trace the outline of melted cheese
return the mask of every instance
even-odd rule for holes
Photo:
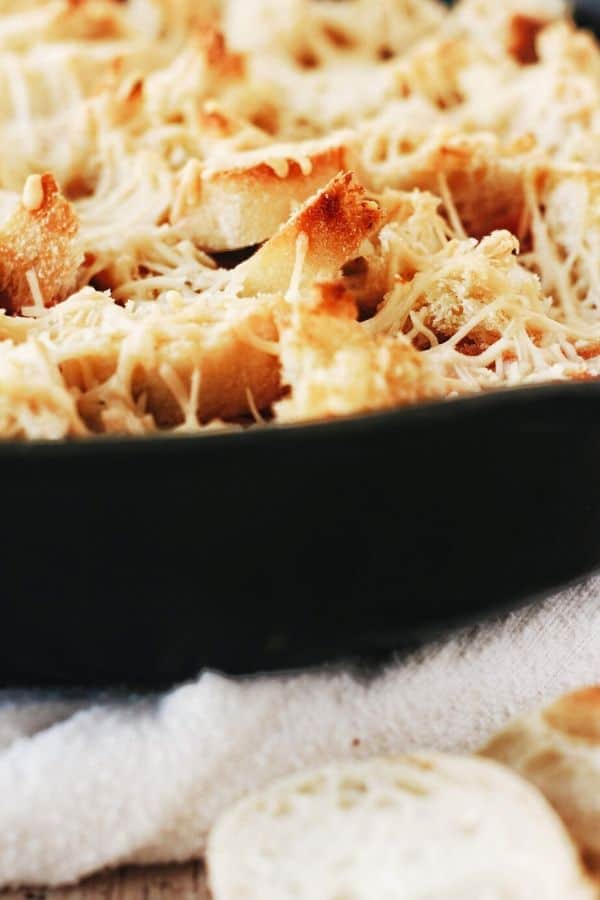
[[[370,2],[239,0],[94,0],[76,4],[63,0],[5,1],[0,7],[0,109],[4,138],[0,153],[0,221],[6,251],[15,262],[26,296],[13,319],[0,310],[0,437],[60,438],[104,431],[144,434],[159,429],[192,432],[250,418],[260,424],[266,411],[280,420],[303,420],[523,383],[600,376],[600,53],[594,40],[571,25],[562,0],[499,4],[461,0],[450,14],[435,1],[381,0]],[[38,227],[46,171],[54,175],[70,230],[47,235],[43,271],[22,252],[27,242],[14,223]],[[67,247],[76,273],[65,290],[52,291],[43,278]],[[254,261],[222,269],[214,252],[266,242]],[[334,177],[351,168],[368,191],[348,176]]]

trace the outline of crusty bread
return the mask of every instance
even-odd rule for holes
[[[28,11],[23,3],[11,11],[0,10],[3,14],[0,24],[0,47],[3,51],[10,50],[20,50],[43,41],[71,40],[75,41],[118,40],[131,35],[124,9],[110,0],[87,0],[83,3],[55,0],[50,3],[38,4]]]
[[[540,170],[530,177],[526,183],[528,198],[530,237],[532,248],[531,260],[534,268],[540,274],[545,291],[554,298],[558,316],[570,322],[584,325],[598,322],[600,318],[598,274],[600,270],[600,170],[580,170],[576,168],[548,167]]]
[[[434,193],[453,204],[465,234],[479,238],[497,229],[507,228],[517,235],[523,228],[525,205],[524,174],[528,166],[536,160],[535,147],[531,141],[524,140],[512,146],[505,146],[491,134],[481,133],[471,135],[451,132],[446,128],[433,128],[424,121],[417,133],[406,128],[406,123],[391,110],[363,127],[360,141],[356,145],[356,168],[359,176],[372,190],[380,190],[385,186],[405,190],[416,187]]]
[[[311,287],[316,280],[333,278],[343,264],[357,255],[363,241],[374,231],[381,220],[381,211],[375,200],[369,198],[365,190],[350,173],[341,173],[304,205],[240,270],[244,293],[248,295],[273,292],[297,294]]]
[[[406,190],[415,187],[440,195],[441,207],[455,234],[480,238],[498,229],[508,229],[528,248],[520,261],[540,276],[544,293],[555,298],[556,316],[576,325],[597,322],[599,317],[596,273],[600,266],[600,174],[596,168],[589,169],[571,164],[550,164],[533,139],[524,138],[508,146],[489,133],[454,134],[443,128],[434,128],[429,135],[423,122],[418,138],[408,138],[401,122],[390,111],[362,128],[362,140],[355,143],[350,158],[363,182],[375,192],[385,186]]]
[[[193,426],[216,419],[231,419],[269,408],[279,397],[282,389],[277,341],[280,334],[274,316],[293,280],[299,251],[302,263],[298,271],[298,285],[313,283],[317,276],[333,278],[380,221],[380,208],[349,175],[340,175],[304,205],[255,256],[232,273],[232,282],[247,290],[250,297],[232,306],[231,295],[215,293],[211,299],[184,300],[178,293],[151,311],[119,308],[108,296],[87,289],[56,308],[49,317],[31,323],[29,334],[45,333],[52,339],[52,358],[69,392],[74,391],[81,420],[94,431],[145,431],[157,427]],[[207,277],[223,277],[207,268]],[[48,415],[55,412],[50,394]],[[5,335],[15,340],[15,327]]]
[[[502,0],[501,4],[494,0],[460,0],[455,6],[446,24],[449,30],[457,29],[473,36],[494,55],[508,54],[518,62],[524,64],[533,62],[536,58],[536,40],[540,31],[552,22],[567,18],[568,6],[565,0]]]
[[[561,816],[574,839],[594,866],[600,869],[600,687],[590,687],[564,697],[545,709],[539,710],[511,723],[506,729],[492,739],[482,751],[485,756],[506,764],[539,788]]]
[[[12,330],[8,340],[0,340],[0,431],[3,437],[17,439],[27,438],[60,439],[69,436],[83,436],[88,432],[77,410],[76,396],[65,386],[59,366],[41,341],[33,339],[15,345],[12,341],[18,336]],[[2,317],[0,319],[0,338],[4,337]]]
[[[405,405],[439,395],[441,385],[435,373],[430,371],[422,354],[418,353],[402,335],[371,337],[352,316],[353,306],[351,295],[344,294],[343,287],[322,285],[320,289],[323,300],[322,308],[312,311],[301,309],[285,316],[280,325],[280,356],[283,386],[290,389],[290,395],[277,404],[275,410],[279,421],[306,421],[314,419],[325,419],[351,414],[358,408],[370,411]],[[346,318],[340,311],[340,305],[345,305],[351,316]]]
[[[429,341],[444,343],[462,331],[463,351],[467,356],[480,353],[498,340],[521,307],[534,314],[543,311],[543,300],[538,279],[519,265],[514,255],[518,245],[514,236],[506,231],[495,231],[476,245],[470,241],[450,241],[438,252],[433,255],[430,265],[422,268],[417,265],[411,278],[404,278],[389,292],[377,313],[365,326],[372,334],[391,333],[398,330],[408,331],[407,324],[418,321],[425,328],[417,334],[420,340],[429,334]]]
[[[33,306],[39,298],[46,307],[65,298],[75,288],[77,275],[83,256],[77,237],[79,223],[71,206],[59,192],[52,174],[40,176],[32,175],[26,184],[23,200],[0,229],[0,305],[12,313],[20,312],[25,306]],[[36,280],[41,297],[35,298],[32,278]]]
[[[181,234],[193,240],[206,250],[221,251],[256,245],[270,238],[298,207],[346,167],[346,149],[343,143],[327,141],[301,143],[297,145],[275,145],[263,150],[237,154],[221,160],[218,166],[198,167],[196,189],[191,198],[192,202],[179,211],[178,216],[171,215],[171,220]]]
[[[341,764],[284,779],[242,801],[222,817],[211,834],[208,846],[209,881],[215,900],[429,900],[563,900],[595,896],[581,872],[578,857],[561,822],[537,791],[501,767],[483,760],[438,755],[421,756]]]
[[[384,60],[401,52],[437,27],[443,21],[445,10],[437,0],[354,0],[351,13],[335,0],[322,0],[318,4],[308,0],[231,0],[225,3],[225,31],[234,48],[273,55],[286,54],[301,68],[316,68],[340,57],[364,57],[376,61]]]
[[[381,209],[381,220],[377,229],[361,244],[360,255],[344,264],[339,277],[319,285],[319,289],[326,287],[331,297],[334,289],[349,293],[358,307],[361,318],[369,319],[384,301],[387,295],[401,282],[410,281],[419,268],[430,267],[432,258],[447,245],[447,225],[438,212],[441,200],[432,194],[419,191],[404,192],[387,189],[375,197]]]
[[[600,47],[592,35],[576,29],[569,22],[558,22],[541,31],[536,43],[539,60],[536,64],[518,68],[506,84],[498,83],[496,88],[502,100],[504,122],[500,123],[502,136],[506,139],[516,139],[528,133],[534,136],[538,144],[556,158],[568,160],[569,144],[584,134],[600,134]]]
[[[86,424],[94,431],[147,431],[159,427],[197,427],[199,423],[225,418],[231,419],[268,408],[280,395],[280,378],[276,342],[278,335],[274,320],[276,298],[248,301],[233,314],[218,307],[211,309],[201,301],[185,304],[177,294],[169,302],[170,308],[155,311],[150,315],[136,315],[135,311],[119,308],[105,295],[87,289],[52,310],[42,329],[54,335],[54,358],[59,366],[67,388],[77,396],[79,412]]]
[[[146,407],[159,427],[165,428],[185,424],[186,416],[193,427],[198,421],[230,420],[269,409],[281,393],[280,368],[276,344],[278,333],[268,304],[256,304],[244,314],[240,315],[237,330],[225,323],[221,329],[210,329],[203,342],[200,328],[196,342],[189,334],[174,340],[170,335],[159,350],[161,362],[159,366],[137,367],[132,380],[132,396],[139,397],[145,395]],[[191,397],[187,411],[176,388],[178,382],[184,390],[184,397]],[[198,372],[198,391],[195,403],[192,392],[194,372]],[[177,376],[175,381],[165,375],[164,366]]]

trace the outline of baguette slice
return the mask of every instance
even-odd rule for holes
[[[572,835],[594,867],[600,871],[600,687],[591,687],[563,697],[550,706],[515,721],[488,743],[481,753],[509,766],[538,787],[560,814]]]
[[[574,899],[595,896],[580,869],[578,857],[561,822],[538,792],[500,766],[474,758],[430,755],[347,763],[284,779],[238,804],[221,818],[210,836],[208,851],[209,877],[214,900],[411,900],[554,900]]]

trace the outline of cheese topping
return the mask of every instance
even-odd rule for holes
[[[528,383],[600,377],[600,50],[592,35],[576,29],[562,0],[460,0],[451,11],[435,0],[200,0],[85,0],[5,0],[0,17],[0,109],[4,138],[0,152],[0,438],[59,438],[106,432],[145,434],[159,429],[190,432],[274,421],[303,421]]]

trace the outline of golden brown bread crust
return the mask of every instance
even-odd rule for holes
[[[19,313],[24,306],[33,305],[33,298],[27,276],[27,272],[35,272],[44,304],[50,306],[65,298],[74,289],[82,255],[76,240],[79,224],[73,208],[60,193],[52,174],[46,173],[40,177],[37,188],[39,205],[29,209],[22,202],[0,231],[0,305],[12,313]]]
[[[268,410],[282,393],[277,343],[279,330],[272,313],[283,301],[265,296],[263,300],[239,300],[235,317],[219,325],[209,319],[204,325],[210,306],[203,308],[201,299],[190,309],[183,308],[178,320],[150,320],[143,343],[147,357],[131,368],[121,360],[120,346],[132,328],[127,311],[118,314],[112,340],[108,325],[103,330],[103,340],[87,352],[77,340],[77,331],[60,352],[61,368],[68,387],[80,390],[79,410],[85,422],[96,431],[107,427],[104,411],[125,391],[125,402],[144,410],[162,428],[181,425],[185,417],[181,396],[175,396],[169,377],[174,375],[184,394],[189,394],[195,371],[199,378],[197,413],[200,422],[250,415],[253,410]],[[327,187],[310,200],[259,252],[233,274],[252,296],[285,293],[292,279],[299,237],[306,241],[301,268],[311,285],[317,273],[334,276],[381,220],[379,207],[350,174],[336,176]],[[129,374],[125,380],[116,376],[120,364]],[[108,301],[98,297],[96,303],[99,313]],[[58,327],[58,342],[64,328]]]
[[[297,206],[305,201],[346,166],[346,149],[343,145],[307,152],[308,171],[295,159],[280,158],[285,174],[278,174],[274,167],[265,162],[243,167],[219,169],[198,174],[196,201],[171,217],[179,232],[189,237],[206,250],[218,252],[257,245],[270,238],[289,217]],[[296,153],[303,153],[300,145]]]
[[[182,406],[160,369],[165,366],[176,375],[185,392],[189,391],[194,370],[200,373],[197,412],[199,420],[230,419],[249,414],[254,410],[268,410],[281,394],[282,387],[277,342],[280,333],[272,311],[282,303],[266,299],[262,302],[249,304],[246,317],[241,300],[236,325],[215,330],[198,326],[191,334],[182,328],[180,338],[173,328],[167,329],[164,336],[153,337],[153,351],[146,365],[138,364],[131,374],[130,397],[134,404],[141,400],[160,428],[180,426],[185,418]],[[317,272],[334,276],[345,261],[356,253],[365,237],[372,232],[382,217],[378,205],[368,198],[363,188],[348,173],[335,177],[326,188],[314,197],[253,257],[238,269],[246,291],[252,294],[285,293],[291,282],[296,261],[298,238],[306,240],[301,268],[312,284]],[[82,370],[75,360],[63,359],[63,371],[69,385],[84,391],[79,403],[80,412],[90,427],[100,431],[104,426],[102,411],[110,401],[112,388],[111,379],[118,365],[117,349],[112,343],[104,356],[95,355],[89,362],[101,384],[86,391]],[[406,357],[414,352],[390,341],[388,383],[397,383],[407,373]],[[339,295],[322,287],[323,295],[333,305],[335,316],[344,315]],[[367,335],[358,330],[362,344],[368,343]],[[260,339],[258,345],[252,343],[252,335]],[[372,404],[385,402],[378,398]],[[410,386],[403,392],[415,390]]]
[[[325,259],[344,261],[352,256],[362,241],[376,226],[380,220],[380,212],[377,203],[367,197],[365,189],[358,183],[351,173],[345,173],[333,180],[318,196],[314,202],[307,204],[295,220],[298,231],[307,235],[310,250],[321,253]]]
[[[517,13],[512,16],[508,27],[507,52],[521,64],[528,64],[537,61],[536,41],[539,33],[548,22],[538,18]]]
[[[243,273],[243,288],[246,295],[281,291],[285,293],[291,284],[295,268],[299,266],[298,291],[319,279],[334,277],[343,264],[355,256],[362,242],[377,226],[382,218],[378,205],[350,173],[342,173],[336,177],[301,209],[245,265]]]

